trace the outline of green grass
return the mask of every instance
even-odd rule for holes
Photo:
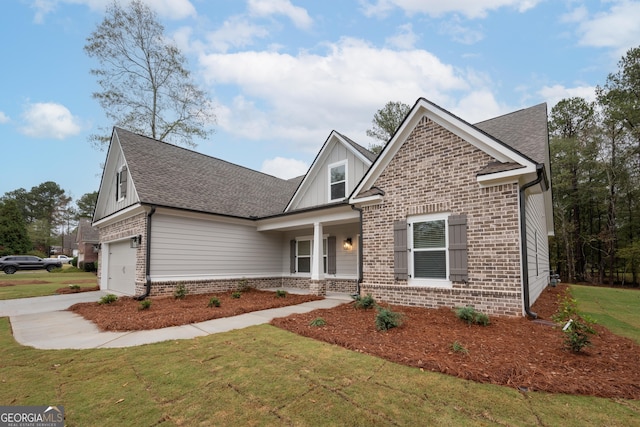
[[[365,426],[406,425],[503,425],[624,426],[633,425],[640,416],[640,402],[531,392],[523,394],[512,388],[473,383],[437,373],[425,372],[306,338],[266,325],[189,340],[174,341],[121,349],[69,350],[38,350],[17,345],[11,336],[9,322],[3,318],[0,322],[0,400],[3,405],[64,405],[67,426],[274,425],[322,426],[326,425]]]
[[[88,273],[69,267],[63,267],[62,271],[57,271],[50,273],[45,271],[39,272],[31,272],[23,274],[17,273],[10,276],[0,272],[0,300],[34,297],[39,296],[54,295],[56,290],[63,287],[67,287],[70,281],[87,280],[92,280],[92,283],[84,283],[79,286],[84,287],[94,287],[97,283],[96,275],[93,273]],[[11,286],[3,286],[8,283],[15,284]]]
[[[571,292],[573,297],[577,299],[580,312],[588,315],[595,319],[598,323],[606,327],[612,332],[618,335],[630,338],[640,344],[640,291],[632,289],[625,289],[589,286],[571,285]]]

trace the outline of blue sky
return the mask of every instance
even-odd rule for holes
[[[375,141],[365,136],[374,113],[388,101],[401,101],[411,105],[422,96],[472,123],[547,101],[549,110],[563,97],[580,96],[593,100],[595,86],[603,84],[627,49],[640,45],[640,1],[521,0],[305,0],[147,0],[170,36],[187,56],[194,79],[207,90],[214,103],[217,120],[212,138],[199,141],[196,151],[287,179],[305,172],[332,129],[338,130],[366,147]],[[45,181],[55,181],[75,199],[98,188],[106,152],[94,148],[87,138],[101,126],[112,127],[91,94],[99,89],[89,70],[98,65],[82,51],[87,38],[102,20],[107,0],[3,0],[0,5],[0,52],[3,64],[0,85],[0,194],[20,188],[29,189]]]

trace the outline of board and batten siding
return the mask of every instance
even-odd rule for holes
[[[335,236],[336,240],[336,274],[325,274],[326,279],[336,278],[343,279],[356,279],[358,271],[358,226],[354,224],[343,225],[324,227],[322,232],[326,236]],[[302,236],[312,238],[314,229],[310,228],[306,230],[298,230],[294,232],[288,232],[284,234],[281,249],[283,256],[282,271],[284,275],[290,276],[290,241]],[[352,240],[352,250],[345,250],[343,247],[343,241],[350,237]],[[305,274],[299,274],[299,276],[311,276],[307,273]]]
[[[279,233],[258,232],[252,224],[245,225],[222,221],[215,221],[193,218],[176,217],[168,215],[157,214],[153,216],[151,248],[151,278],[157,281],[163,280],[268,277],[282,275],[281,267],[283,263],[282,238]]]
[[[103,218],[134,204],[139,201],[134,184],[129,171],[127,171],[128,176],[126,188],[126,196],[116,201],[116,173],[120,171],[125,164],[125,160],[121,149],[119,143],[115,143],[110,152],[105,166],[103,179],[101,184],[99,205],[96,208],[96,218]]]
[[[527,196],[526,205],[527,254],[529,285],[530,304],[533,304],[548,284],[550,271],[549,258],[548,235],[546,227],[546,221],[544,207],[544,194],[532,194]]]
[[[291,208],[298,209],[322,205],[329,202],[329,196],[328,192],[329,188],[329,173],[328,166],[341,161],[347,160],[347,171],[346,196],[347,198],[364,175],[368,168],[353,152],[349,150],[343,145],[338,143],[334,143],[321,165],[318,165],[317,173],[313,178],[306,190],[304,195],[296,205]]]

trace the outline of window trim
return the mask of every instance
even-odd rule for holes
[[[313,259],[313,236],[300,236],[293,239],[296,242],[295,247],[296,247],[295,254],[295,272],[294,274],[298,275],[309,276],[310,278]],[[310,241],[310,254],[308,257],[310,261],[310,272],[303,272],[299,271],[299,266],[298,262],[299,258],[298,251],[300,241]],[[325,234],[323,237],[323,258],[324,274],[327,274],[328,266],[328,240],[329,234]],[[307,259],[307,254],[303,256]]]
[[[128,172],[126,165],[122,165],[116,172],[116,201],[123,201],[126,197],[126,187],[124,193],[122,190],[123,182],[122,177],[123,179],[123,174]],[[125,187],[128,182],[128,177],[124,181]]]
[[[449,253],[449,219],[450,213],[438,213],[434,214],[429,214],[407,217],[407,249],[408,253],[407,260],[408,274],[407,283],[411,286],[438,287],[443,288],[452,288],[453,285],[450,279],[450,269],[451,267]],[[415,278],[414,269],[414,255],[413,228],[415,223],[428,222],[431,221],[444,221],[444,227],[445,245],[443,249],[445,254],[446,270],[446,279],[430,278]]]
[[[346,159],[328,165],[328,178],[327,176],[328,184],[328,201],[331,202],[345,199],[348,195],[347,183],[348,181],[348,162]],[[344,180],[340,181],[332,182],[331,180],[332,176],[331,171],[335,168],[339,167],[344,165]],[[344,183],[344,196],[334,199],[332,199],[332,191],[331,193],[332,185]]]

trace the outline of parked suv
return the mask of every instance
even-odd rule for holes
[[[57,268],[62,268],[62,263],[60,260],[44,259],[34,256],[22,255],[11,255],[11,256],[0,257],[0,270],[7,274],[14,274],[17,270],[22,270],[45,269],[50,272]]]

